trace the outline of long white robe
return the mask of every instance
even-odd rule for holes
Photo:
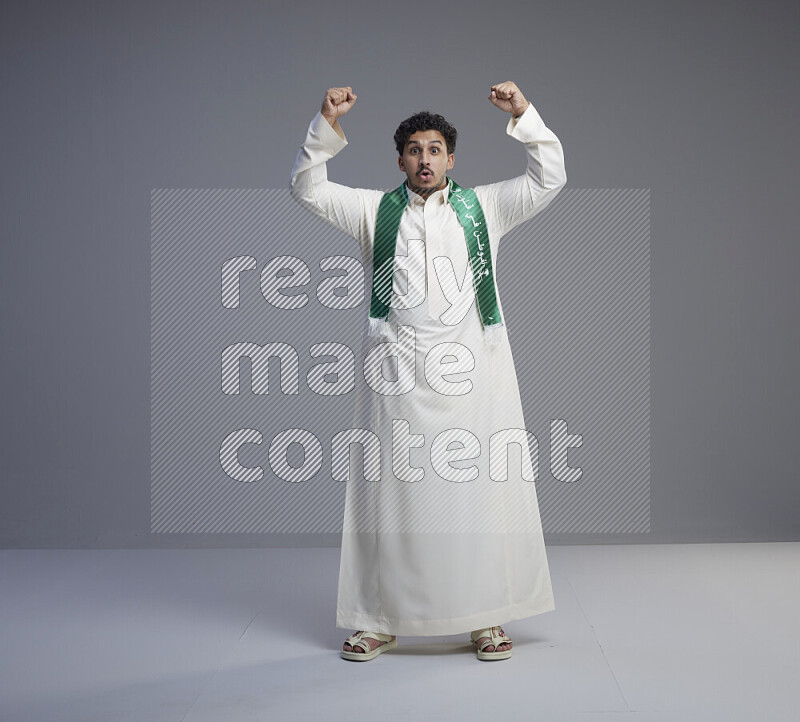
[[[340,562],[336,627],[415,636],[454,634],[505,623],[555,609],[533,477],[539,452],[525,428],[517,378],[507,335],[494,347],[486,341],[475,297],[463,228],[447,199],[447,187],[425,201],[411,190],[398,233],[388,339],[367,336],[368,302],[364,315],[361,362],[369,353],[374,363],[364,365],[366,383],[357,386],[352,428],[368,429],[380,439],[380,452],[364,455],[364,475],[355,474],[361,445],[351,444]],[[566,183],[562,145],[547,127],[532,104],[519,119],[510,118],[505,132],[523,143],[528,157],[525,175],[475,188],[488,228],[492,261],[496,270],[499,241],[505,233],[543,209]],[[368,289],[372,278],[372,254],[375,222],[382,191],[352,188],[328,181],[326,162],[348,145],[319,113],[312,122],[292,170],[292,195],[300,204],[359,241]],[[368,480],[370,463],[380,463],[380,480]],[[460,288],[466,297],[464,305],[450,303]]]

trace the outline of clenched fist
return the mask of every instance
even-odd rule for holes
[[[331,88],[326,91],[321,108],[321,113],[331,126],[335,125],[340,117],[346,114],[352,107],[358,97],[352,91],[352,87],[347,87]]]
[[[515,83],[511,81],[507,81],[502,83],[492,86],[488,99],[497,107],[506,112],[510,112],[514,118],[522,115],[528,107],[529,103]]]

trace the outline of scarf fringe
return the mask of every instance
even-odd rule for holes
[[[484,332],[487,340],[490,346],[495,346],[499,345],[505,334],[505,326],[503,323],[499,323],[488,326],[484,326]]]
[[[378,318],[370,316],[369,321],[368,336],[389,338],[390,325],[385,318],[378,317]]]

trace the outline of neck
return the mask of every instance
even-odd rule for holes
[[[448,183],[446,178],[445,181],[440,187],[436,188],[419,188],[412,185],[407,179],[406,183],[407,187],[419,195],[426,201],[430,195],[447,187]]]

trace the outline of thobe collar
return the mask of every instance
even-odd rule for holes
[[[447,183],[444,188],[433,193],[429,196],[427,202],[431,202],[443,205],[448,203],[450,187],[450,179],[447,177]],[[415,192],[408,186],[408,182],[406,180],[406,191],[408,196],[409,204],[422,206],[426,203],[425,199],[420,195]]]

